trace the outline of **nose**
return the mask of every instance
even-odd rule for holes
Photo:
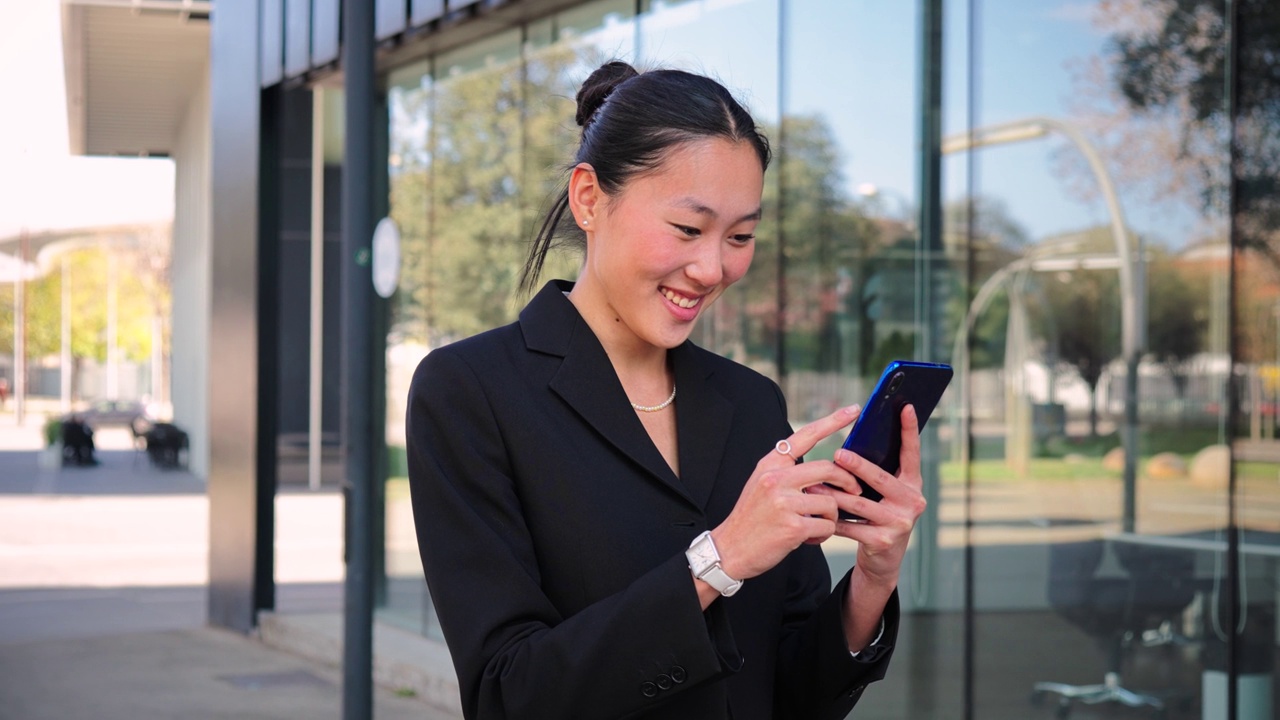
[[[699,285],[700,289],[707,290],[719,285],[724,275],[724,268],[721,243],[714,237],[704,237],[693,246],[693,254],[685,269],[685,273],[688,278]]]

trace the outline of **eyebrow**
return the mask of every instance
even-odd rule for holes
[[[693,197],[689,196],[676,201],[675,206],[691,210],[695,213],[713,218],[717,218],[718,214],[715,210],[703,204]],[[733,224],[749,221],[760,220],[762,217],[762,208],[757,208],[756,210],[741,217]]]

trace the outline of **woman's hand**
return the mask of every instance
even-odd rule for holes
[[[861,479],[883,496],[882,500],[874,501],[861,497],[860,493],[844,496],[828,487],[813,488],[812,492],[832,496],[842,509],[864,519],[857,522],[841,522],[833,534],[858,541],[857,565],[868,578],[891,588],[897,584],[899,571],[915,524],[927,504],[922,492],[923,483],[920,471],[920,445],[918,421],[913,406],[907,405],[901,412],[901,446],[898,475],[892,475],[857,454],[842,449],[835,452],[835,463]]]
[[[735,579],[744,580],[760,575],[776,565],[800,544],[821,542],[837,532],[841,523],[838,518],[839,503],[834,493],[806,493],[806,488],[823,487],[823,483],[830,483],[849,493],[860,492],[856,481],[849,471],[830,461],[813,461],[797,464],[796,459],[808,452],[821,440],[853,422],[858,416],[859,408],[852,405],[802,427],[786,440],[790,447],[790,455],[774,449],[761,459],[746,484],[732,512],[712,533],[724,572]]]
[[[830,497],[844,510],[863,519],[855,522],[841,521],[833,533],[859,542],[856,561],[846,599],[844,625],[850,650],[859,651],[872,641],[886,602],[897,585],[901,567],[915,523],[926,507],[920,471],[920,448],[918,419],[913,407],[908,405],[901,412],[901,448],[897,475],[891,475],[864,458],[841,448],[835,455],[835,464],[857,476],[884,496],[879,502],[862,497],[859,493],[846,493],[824,486],[809,487],[809,494]]]

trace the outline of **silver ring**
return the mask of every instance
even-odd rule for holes
[[[784,455],[790,458],[795,462],[799,462],[791,452],[791,445],[788,440],[784,439],[778,441],[775,446],[774,450],[780,454]]]

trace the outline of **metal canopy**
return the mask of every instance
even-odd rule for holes
[[[202,82],[209,56],[209,2],[187,0],[63,0],[63,44],[71,153],[77,155],[170,156],[190,101]]]

